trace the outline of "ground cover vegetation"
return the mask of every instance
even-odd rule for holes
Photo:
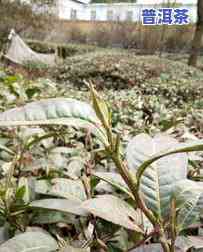
[[[192,248],[197,250],[203,246],[201,236],[202,196],[202,142],[203,126],[202,122],[203,96],[202,86],[203,76],[201,69],[189,67],[185,63],[153,56],[130,55],[126,50],[97,50],[90,52],[78,52],[53,69],[47,69],[46,75],[36,79],[38,73],[28,76],[35,66],[21,68],[2,64],[0,74],[1,97],[0,102],[0,117],[1,135],[0,139],[1,179],[1,251],[40,251],[137,251],[144,249],[148,251],[186,251]]]
[[[17,2],[11,3],[5,0],[0,1],[1,7],[0,34],[0,47],[4,53],[6,47],[5,42],[10,28],[15,28],[33,50],[43,53],[57,52],[60,60],[56,66],[51,68],[46,65],[30,61],[19,67],[1,58],[0,67],[0,252],[26,252],[30,251],[47,252],[105,252],[136,252],[143,251],[186,252],[203,250],[202,226],[203,216],[203,174],[202,169],[203,159],[203,59],[201,55],[201,47],[194,36],[193,47],[198,48],[198,64],[196,68],[187,65],[194,30],[194,26],[181,27],[143,27],[138,24],[113,22],[115,23],[57,22],[52,15],[52,22],[47,22],[49,15],[34,15],[30,8]]]

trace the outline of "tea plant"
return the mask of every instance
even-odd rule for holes
[[[20,187],[14,183],[16,170],[22,165],[22,154],[25,149],[34,145],[44,139],[49,138],[50,134],[35,138],[35,140],[24,144],[24,149],[20,151],[20,155],[12,150],[7,150],[13,157],[13,161],[6,173],[5,189],[3,195],[7,195],[11,189],[16,191],[14,199],[20,194],[20,199],[24,201],[14,213],[28,216],[30,210],[50,210],[46,217],[56,211],[79,216],[84,219],[79,224],[86,242],[81,245],[77,244],[82,249],[75,249],[71,247],[56,232],[52,233],[57,239],[59,244],[49,235],[42,230],[32,230],[15,236],[0,246],[0,251],[34,251],[37,247],[39,251],[52,251],[64,247],[59,251],[88,251],[99,247],[101,251],[109,251],[105,241],[110,241],[117,230],[112,225],[110,238],[102,236],[99,232],[97,217],[121,226],[132,231],[135,247],[141,246],[152,237],[159,242],[164,252],[175,251],[176,242],[181,232],[197,221],[202,206],[198,203],[203,190],[200,183],[187,179],[188,158],[186,153],[203,150],[203,141],[199,140],[189,144],[178,143],[175,139],[163,134],[157,135],[153,138],[146,134],[141,134],[130,140],[126,149],[126,160],[125,160],[120,136],[112,127],[112,117],[107,104],[99,96],[91,84],[90,88],[92,107],[86,103],[74,99],[62,98],[47,99],[30,103],[22,107],[12,109],[0,114],[0,127],[44,125],[63,125],[87,129],[87,141],[91,150],[91,163],[86,164],[85,172],[81,180],[73,180],[65,178],[55,178],[47,174],[49,181],[42,179],[36,181],[37,191],[49,197],[42,199],[28,197],[25,201],[26,183]],[[93,177],[99,178],[118,189],[124,194],[127,201],[114,195],[104,195],[93,198]],[[104,172],[94,172],[93,167],[97,157],[101,160],[110,160],[114,163],[118,173]],[[1,209],[2,213],[13,213],[7,205],[5,196],[1,196],[2,202]],[[3,214],[8,222],[14,222],[7,215]],[[26,222],[21,229],[17,228],[22,231],[27,230]],[[56,218],[64,220],[64,215]],[[150,227],[150,231],[146,230],[146,225]],[[90,139],[90,132],[95,137]],[[54,199],[50,196],[58,196]]]

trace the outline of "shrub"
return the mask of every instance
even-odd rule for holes
[[[11,29],[15,29],[17,33],[21,33],[22,35],[26,30],[26,35],[35,34],[35,38],[37,36],[37,32],[42,31],[45,29],[48,31],[52,24],[51,20],[55,21],[53,17],[49,18],[50,16],[51,15],[42,14],[38,14],[32,11],[32,7],[28,4],[24,2],[18,1],[13,1],[3,0],[2,2],[1,0],[0,17],[1,15],[0,24],[0,48],[1,50],[1,46],[7,42],[8,36]],[[42,34],[41,32],[41,36],[42,38]]]
[[[199,98],[202,92],[203,73],[199,70],[189,67],[183,63],[172,61],[154,56],[137,56],[129,52],[114,50],[116,51],[109,51],[93,53],[86,55],[73,57],[66,60],[63,64],[59,66],[53,77],[58,81],[80,88],[85,87],[84,80],[92,80],[98,89],[112,89],[116,90],[133,88],[143,95],[158,95],[168,100],[176,102],[180,104],[184,101],[188,101]]]
[[[121,239],[125,241],[125,252],[138,247],[151,252],[154,244],[143,246],[148,239],[153,239],[159,243],[154,245],[165,252],[174,252],[176,247],[182,249],[187,244],[188,248],[192,248],[195,243],[189,238],[181,236],[191,225],[199,222],[202,208],[201,196],[203,191],[202,183],[187,179],[188,157],[186,153],[203,151],[203,140],[198,140],[191,143],[179,143],[173,138],[165,134],[159,134],[152,138],[147,134],[141,134],[129,140],[124,154],[120,134],[113,130],[111,113],[106,102],[102,100],[91,84],[90,86],[92,105],[71,98],[58,98],[36,101],[26,105],[6,111],[0,114],[0,127],[48,125],[62,125],[77,128],[84,128],[88,131],[86,137],[90,143],[90,150],[85,152],[87,159],[89,153],[89,161],[79,166],[79,170],[84,169],[84,174],[73,174],[72,170],[77,165],[73,163],[69,171],[61,153],[70,155],[70,148],[53,148],[53,141],[46,143],[42,141],[57,134],[45,134],[44,129],[32,128],[19,132],[16,141],[21,142],[21,149],[19,145],[11,149],[3,143],[0,148],[4,153],[3,157],[12,160],[3,169],[6,174],[6,179],[1,182],[1,223],[5,224],[3,231],[10,226],[25,233],[15,235],[0,246],[0,251],[7,251],[15,247],[26,250],[35,250],[40,247],[46,248],[47,252],[63,247],[69,251],[81,251],[86,252],[103,250],[108,251],[113,247],[118,251],[122,251],[117,244]],[[47,143],[46,154],[55,161],[54,166],[60,165],[60,178],[48,169],[48,161],[44,160],[46,172],[38,179],[29,180],[26,176],[16,181],[17,172],[26,172],[23,168],[27,168],[32,160],[28,155],[30,148],[38,144],[36,150],[38,160],[41,148],[40,143],[45,147]],[[98,188],[98,180],[106,183],[110,186],[112,195],[106,194],[99,196],[95,193]],[[96,170],[103,160],[113,162],[114,170],[102,172]],[[30,227],[29,223],[37,223],[41,228]],[[71,238],[71,225],[75,228]],[[130,233],[133,237],[129,245]],[[124,234],[123,229],[130,230]],[[51,234],[55,236],[59,243],[53,238]],[[45,227],[50,233],[44,232]],[[69,244],[64,240],[68,237]],[[199,248],[203,245],[198,243]],[[77,248],[71,247],[69,243]],[[47,154],[51,150],[51,155]],[[84,229],[89,231],[84,233]]]
[[[30,47],[33,50],[40,53],[54,53],[56,49],[58,51],[58,55],[64,58],[72,56],[79,54],[84,54],[89,52],[93,52],[99,49],[95,46],[88,45],[82,44],[63,43],[53,43],[42,41],[26,39],[26,42]]]

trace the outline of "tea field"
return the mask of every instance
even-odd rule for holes
[[[41,252],[48,251],[74,252],[103,251],[117,252],[124,251],[161,251],[164,242],[159,238],[161,228],[156,229],[150,215],[147,219],[147,211],[142,214],[130,181],[122,176],[122,167],[126,162],[131,174],[136,174],[134,169],[140,164],[157,153],[175,148],[180,153],[178,143],[185,144],[187,154],[173,154],[156,161],[156,167],[150,166],[148,174],[144,176],[140,183],[144,201],[164,231],[169,243],[174,239],[176,251],[187,251],[192,248],[203,249],[202,228],[202,207],[197,212],[197,206],[202,204],[201,198],[203,193],[198,186],[202,185],[202,151],[203,126],[203,71],[186,65],[184,60],[176,60],[166,57],[136,55],[134,51],[114,50],[106,49],[97,51],[94,47],[94,51],[75,53],[53,69],[32,65],[21,67],[1,64],[0,71],[0,219],[0,251],[5,252],[37,251]],[[171,209],[169,200],[174,192],[178,198],[175,213],[177,226],[175,240],[170,232],[170,219]],[[92,88],[86,84],[92,82],[98,93]],[[114,153],[114,146],[119,146],[116,157]],[[92,111],[87,103],[92,104],[96,114]],[[168,174],[167,182],[163,171]],[[103,123],[104,130],[98,124]],[[117,171],[121,163],[121,172]],[[194,147],[193,143],[197,143],[198,147]],[[94,124],[90,128],[87,124]],[[119,139],[115,140],[119,134]]]

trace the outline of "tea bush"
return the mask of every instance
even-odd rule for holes
[[[184,101],[191,101],[201,96],[203,91],[203,73],[199,70],[188,66],[181,62],[176,62],[155,56],[138,56],[132,53],[123,51],[111,50],[107,52],[102,52],[92,53],[81,56],[72,57],[66,60],[63,64],[59,66],[57,70],[54,74],[54,78],[58,81],[80,88],[84,87],[84,80],[92,80],[98,89],[112,89],[117,90],[134,88],[139,94],[148,95],[158,95],[172,101],[180,104]]]
[[[2,231],[4,235],[0,248],[2,252],[10,251],[15,252],[36,250],[41,251],[66,251],[83,252],[94,251],[132,251],[137,247],[142,249],[145,242],[149,239],[159,242],[156,246],[166,252],[170,252],[182,247],[184,241],[188,249],[196,246],[195,237],[184,237],[183,235],[191,225],[201,226],[200,220],[202,207],[201,197],[203,192],[202,183],[193,181],[202,177],[190,173],[191,179],[187,179],[189,162],[195,160],[201,156],[189,156],[185,153],[203,151],[203,140],[198,140],[191,143],[180,143],[172,137],[165,134],[156,134],[153,138],[146,134],[140,134],[129,140],[126,148],[122,145],[120,135],[112,126],[112,117],[106,102],[97,94],[92,85],[89,86],[93,106],[72,98],[56,98],[40,100],[0,113],[0,126],[2,130],[2,135],[0,148],[1,168],[1,202],[0,200]],[[3,73],[0,80],[12,87],[11,91],[17,90],[15,84],[16,76],[10,79]],[[203,248],[203,243],[199,236],[198,247]],[[147,251],[152,251],[153,244],[146,246]],[[24,101],[29,97],[24,94],[20,101]],[[25,126],[20,128],[11,128],[15,126]],[[79,131],[80,127],[88,131]],[[121,244],[123,238],[125,242]]]
[[[189,151],[202,149],[203,127],[203,116],[202,72],[178,62],[152,57],[133,56],[125,52],[116,50],[72,57],[55,71],[55,77],[61,79],[60,83],[43,78],[33,80],[27,79],[19,74],[13,74],[13,68],[0,69],[0,230],[3,234],[0,239],[0,252],[8,251],[16,252],[37,250],[41,252],[41,245],[47,251],[99,252],[104,251],[120,252],[124,251],[137,252],[136,246],[150,252],[154,249],[161,250],[161,245],[167,251],[174,249],[174,241],[177,249],[182,248],[183,243],[187,250],[196,246],[203,247],[201,237],[192,235],[201,230],[202,204],[202,153]],[[101,89],[98,95],[92,87],[90,92],[84,84],[84,79],[92,81]],[[127,88],[123,85],[128,80],[127,73],[136,84]],[[119,78],[123,76],[122,82],[115,79],[115,71]],[[100,80],[107,83],[104,87],[99,84]],[[142,208],[143,199],[148,210]],[[136,208],[144,210],[145,216]],[[151,64],[156,64],[158,71]],[[169,149],[174,155],[164,156],[170,154]],[[140,188],[139,194],[135,188]]]
[[[95,51],[99,49],[95,46],[79,44],[75,44],[67,43],[68,44],[62,43],[53,43],[45,42],[34,40],[29,40],[27,39],[26,41],[29,46],[35,51],[41,53],[52,53],[56,51],[54,50],[58,50],[59,55],[64,57],[62,58],[64,58],[80,54],[83,54]]]

